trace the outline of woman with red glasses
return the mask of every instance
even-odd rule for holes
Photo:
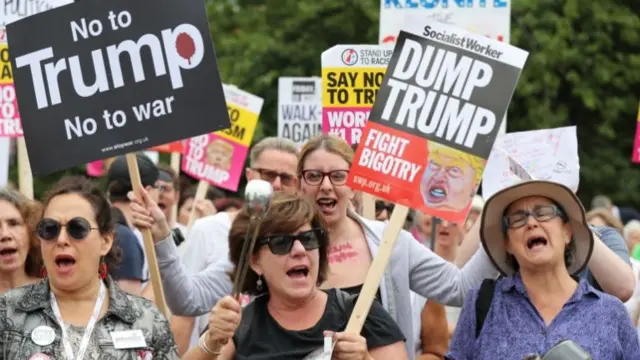
[[[167,321],[149,300],[127,294],[119,289],[108,275],[108,265],[115,266],[118,256],[114,242],[114,223],[110,206],[103,193],[90,181],[81,177],[68,177],[63,179],[51,189],[45,201],[41,219],[36,227],[44,265],[43,273],[48,277],[34,284],[10,291],[0,298],[0,353],[3,359],[64,359],[68,360],[108,358],[147,359],[178,359],[176,347]]]

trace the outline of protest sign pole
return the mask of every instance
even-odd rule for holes
[[[204,180],[200,180],[196,192],[191,210],[187,227],[187,232],[189,232],[192,226],[196,219],[196,203],[200,201],[205,199],[207,192],[209,189],[209,183]]]
[[[23,136],[22,137],[17,138],[17,151],[18,167],[19,187],[19,191],[25,196],[29,199],[34,199],[33,182],[33,178],[32,174],[25,141]]]
[[[389,223],[384,230],[382,240],[377,254],[373,260],[366,277],[361,291],[349,320],[345,331],[354,334],[360,334],[361,331],[377,292],[386,267],[390,259],[395,244],[406,220],[409,210],[407,206],[401,205],[397,205],[392,212]]]
[[[363,216],[368,219],[372,220],[376,220],[375,211],[375,197],[368,193],[364,193],[363,191],[362,195],[363,215]]]
[[[152,236],[150,229],[142,229],[143,241],[147,258],[148,266],[155,299],[155,303],[158,309],[168,318],[171,316],[166,305],[163,290],[155,249]],[[126,155],[128,169],[133,190],[138,196],[142,188],[142,184],[136,156],[130,153]]]
[[[175,171],[178,177],[179,177],[180,172],[181,158],[181,153],[175,153],[171,152],[170,164],[171,168]],[[178,206],[176,201],[173,207],[171,213],[171,224],[175,224],[177,221]],[[181,189],[175,189],[175,191],[179,191]]]

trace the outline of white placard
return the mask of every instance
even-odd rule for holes
[[[513,162],[509,162],[508,155],[523,167],[532,178],[539,180],[550,180],[566,185],[575,192],[579,185],[579,161],[576,126],[503,134],[496,141],[485,168],[482,186],[482,194],[484,198],[488,198],[500,190],[511,185],[521,179],[513,173]]]

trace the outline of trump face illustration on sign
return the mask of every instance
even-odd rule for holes
[[[230,170],[234,151],[234,146],[220,139],[216,139],[211,141],[207,147],[206,152],[206,162],[211,165],[219,169],[226,170]]]
[[[483,170],[485,166],[486,160],[462,151],[429,141],[427,145],[428,151],[428,159],[425,171],[421,180],[420,189],[425,205],[429,208],[445,211],[452,211],[457,212],[464,211],[470,204],[476,192],[482,177]]]

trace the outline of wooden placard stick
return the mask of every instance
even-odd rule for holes
[[[152,234],[150,229],[142,229],[143,240],[150,274],[152,288],[154,293],[155,303],[159,310],[168,318],[170,318],[170,313],[166,305],[163,290],[161,278],[156,255]],[[142,184],[138,166],[137,158],[135,154],[130,153],[126,155],[127,164],[133,191],[139,199],[141,197],[140,193],[142,188]]]
[[[197,187],[196,194],[195,194],[190,214],[187,226],[187,233],[189,233],[196,219],[197,214],[196,213],[196,204],[200,201],[205,199],[208,190],[210,186],[208,182],[204,180],[200,180]]]
[[[368,193],[364,193],[363,191],[362,196],[363,216],[368,219],[372,220],[376,220],[375,207],[375,197]]]
[[[170,164],[171,168],[174,170],[178,177],[179,179],[181,160],[181,153],[171,153]],[[171,211],[171,216],[170,223],[172,224],[176,224],[177,222],[178,206],[178,202],[176,202],[173,207]],[[177,192],[181,190],[179,189],[175,189],[173,190]]]
[[[33,178],[31,170],[25,141],[23,136],[17,139],[17,148],[18,170],[19,190],[23,195],[29,199],[34,199]]]

